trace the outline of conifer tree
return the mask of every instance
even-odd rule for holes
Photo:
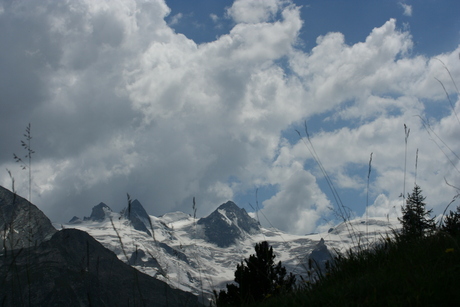
[[[221,290],[219,294],[215,293],[218,306],[237,306],[245,303],[262,301],[264,299],[273,295],[292,290],[295,282],[295,277],[291,272],[288,276],[286,270],[282,265],[280,260],[275,266],[274,262],[275,256],[273,252],[273,248],[265,241],[255,245],[256,254],[252,255],[247,259],[238,264],[234,279],[237,284],[227,284],[227,291]]]
[[[432,209],[426,211],[426,205],[423,200],[427,199],[422,195],[422,191],[420,187],[416,184],[414,187],[412,194],[408,194],[408,197],[406,201],[406,205],[402,207],[402,218],[398,218],[402,225],[402,236],[405,238],[414,238],[419,237],[424,235],[426,231],[434,230],[435,226],[434,217],[432,219],[430,216],[432,212]]]
[[[458,207],[457,207],[455,212],[451,211],[450,211],[449,215],[445,216],[443,220],[443,224],[441,228],[444,231],[452,235],[456,235],[460,234],[460,206]]]

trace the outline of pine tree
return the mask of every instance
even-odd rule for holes
[[[450,211],[449,215],[445,216],[443,220],[443,224],[441,228],[444,231],[452,235],[456,235],[460,234],[460,206],[456,208],[456,212]]]
[[[422,191],[420,187],[416,184],[413,190],[412,194],[408,194],[408,197],[406,201],[406,205],[402,207],[402,218],[398,218],[402,225],[402,236],[405,238],[415,238],[420,237],[424,235],[426,231],[435,230],[435,225],[434,216],[432,219],[430,216],[432,212],[432,209],[426,211],[426,205],[423,200],[427,199],[422,195]]]
[[[215,293],[217,305],[222,306],[228,305],[233,306],[237,306],[245,303],[261,301],[266,298],[287,291],[291,291],[295,283],[295,277],[291,272],[288,276],[286,270],[282,265],[280,260],[275,266],[274,262],[275,256],[273,252],[273,248],[265,241],[255,245],[256,254],[251,256],[238,264],[234,279],[237,284],[227,284],[227,291],[221,290],[219,294]]]

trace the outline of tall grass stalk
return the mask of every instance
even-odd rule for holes
[[[450,96],[447,91],[442,81],[441,82],[438,78],[434,77],[441,85],[446,95],[451,107],[454,114],[456,118],[460,125],[460,120],[457,113],[455,109],[455,107],[450,98]],[[450,71],[444,63],[443,61],[437,58],[434,58],[440,62],[449,75],[452,82],[456,90],[458,97],[460,97],[460,92],[458,87],[455,81],[452,76],[451,72]]]
[[[427,119],[423,119],[420,115],[417,115],[421,120],[424,127],[428,134],[430,138],[436,145],[441,151],[448,160],[449,162],[458,173],[460,173],[460,171],[457,167],[456,164],[443,149],[438,143],[432,136],[432,134],[449,150],[452,155],[454,155],[457,160],[460,161],[460,157],[453,151],[449,145],[445,143],[445,142],[434,130],[429,123]]]
[[[407,127],[405,123],[404,125],[405,139],[405,147],[404,166],[404,174],[403,187],[403,191],[402,196],[403,202],[402,206],[406,205],[405,204],[405,197],[406,181],[407,163],[407,145],[410,132],[410,128]]]
[[[415,185],[417,185],[417,178],[418,162],[418,156],[419,150],[417,147],[416,154],[415,166],[415,170],[414,181]]]
[[[194,244],[196,249],[196,242],[195,240],[197,232],[196,213],[197,212],[196,201],[195,197],[193,197],[192,202],[193,217],[194,229]],[[204,290],[203,285],[201,268],[199,267],[198,269],[199,273],[200,281],[202,295],[203,305],[204,303]],[[195,255],[196,260],[198,261],[198,257]]]
[[[258,198],[258,189],[256,189],[256,195],[255,193],[256,198],[255,200],[256,204],[256,208],[253,207],[251,203],[249,203],[249,205],[256,213],[257,220],[259,224],[261,224],[260,222],[258,213],[260,212],[266,221],[270,226],[272,228],[276,229],[276,228],[267,217],[260,208]],[[310,271],[309,270],[305,264],[303,259],[298,255],[294,255],[297,260],[297,264],[293,270],[292,271],[293,274],[297,274],[297,269],[299,266],[303,267],[306,272]],[[280,232],[278,232],[278,235],[285,244],[289,243],[288,242]],[[263,241],[267,241],[265,234],[262,231],[262,235],[264,239]],[[258,243],[260,242],[255,242]]]
[[[339,211],[338,215],[343,221],[351,238],[353,246],[359,246],[359,236],[357,236],[353,227],[350,221],[351,216],[350,209],[345,206],[342,201],[331,179],[323,165],[314,147],[308,132],[306,120],[304,123],[304,128],[307,141],[305,139],[298,130],[294,130],[298,133],[299,137],[303,142],[311,154],[313,158],[319,167],[330,189]]]
[[[369,162],[367,178],[367,182],[366,201],[366,236],[367,238],[369,233],[368,230],[368,213],[369,195],[369,186],[370,178],[372,163],[373,152],[371,152]]]
[[[25,137],[25,141],[21,139],[21,146],[25,149],[27,153],[26,153],[25,157],[28,161],[27,165],[19,156],[14,153],[13,154],[14,158],[17,163],[20,163],[22,169],[25,170],[27,169],[29,174],[28,179],[29,186],[28,189],[29,197],[27,201],[32,202],[31,196],[32,178],[32,172],[31,166],[32,168],[32,156],[35,152],[36,151],[32,150],[31,143],[32,138],[31,131],[31,126],[30,122],[26,128],[26,132],[23,136]]]
[[[6,256],[8,251],[8,247],[12,252],[14,249],[14,233],[15,233],[13,228],[14,218],[14,214],[11,214],[10,220],[8,222],[5,217],[5,214],[2,213],[1,215],[3,219],[4,226],[3,233],[3,240],[2,244],[4,255]],[[13,208],[15,206],[17,194],[15,188],[15,180],[10,170],[6,169],[8,173],[11,180],[13,197],[12,204]],[[9,247],[7,245],[9,244]]]
[[[23,157],[27,159],[28,163],[24,163],[24,161],[17,155],[13,152],[13,156],[16,162],[20,163],[22,170],[28,170],[28,193],[29,195],[28,200],[30,204],[32,201],[31,197],[32,181],[32,155],[36,152],[32,149],[31,144],[32,137],[31,130],[31,124],[29,123],[24,134],[25,140],[21,140],[21,145],[26,151],[26,155]],[[29,285],[28,298],[29,306],[31,305],[30,280],[30,249],[32,241],[31,213],[30,207],[27,214],[28,218],[28,223],[27,227],[28,231],[27,248],[27,255],[28,253],[27,261],[27,265],[26,267],[27,271],[28,287]]]

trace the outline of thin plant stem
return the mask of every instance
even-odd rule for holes
[[[298,133],[299,137],[303,142],[313,157],[313,158],[319,167],[325,178],[328,185],[337,204],[339,211],[340,216],[343,220],[347,229],[347,231],[351,234],[351,238],[354,246],[356,245],[355,238],[355,232],[351,224],[350,219],[350,214],[348,208],[345,207],[331,179],[323,165],[314,147],[309,135],[306,122],[305,120],[304,124],[305,132],[308,143],[307,143],[298,130],[294,130]]]
[[[369,184],[370,180],[371,168],[372,162],[373,152],[371,152],[369,162],[368,172],[367,179],[367,187],[366,204],[366,235],[368,238],[368,213],[369,195]]]
[[[416,154],[415,169],[415,173],[414,182],[416,186],[417,184],[417,178],[418,162],[418,156],[419,150],[417,147]]]
[[[441,147],[431,136],[432,133],[450,152],[454,155],[457,160],[460,160],[460,157],[444,142],[434,130],[429,123],[428,120],[423,119],[420,115],[417,115],[421,120],[424,127],[431,139],[443,153],[446,158],[448,159],[451,164],[456,170],[459,174],[460,172],[460,171],[452,160]]]
[[[404,125],[405,137],[405,148],[404,167],[404,174],[403,191],[402,195],[403,201],[403,207],[405,204],[405,193],[406,179],[407,161],[407,145],[410,132],[410,128],[407,127],[405,123]]]

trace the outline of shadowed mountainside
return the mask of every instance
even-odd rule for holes
[[[198,306],[198,298],[190,293],[172,288],[165,283],[140,272],[119,260],[115,254],[104,247],[87,233],[76,229],[63,229],[55,234],[51,239],[30,250],[20,250],[0,258],[1,263],[0,270],[0,301],[7,306],[16,306],[29,305],[29,294],[31,305],[38,306]]]
[[[23,198],[0,186],[0,214],[3,248],[0,257],[0,301],[2,306],[199,306],[198,298],[190,293],[172,288],[167,284],[135,269],[117,258],[116,254],[106,248],[87,233],[76,229],[64,229],[57,231],[46,216],[36,207]]]
[[[2,242],[1,250],[3,254],[7,250],[17,249],[36,246],[46,240],[50,239],[53,234],[57,231],[53,226],[47,216],[34,205],[25,199],[1,186],[0,187],[0,235]]]

